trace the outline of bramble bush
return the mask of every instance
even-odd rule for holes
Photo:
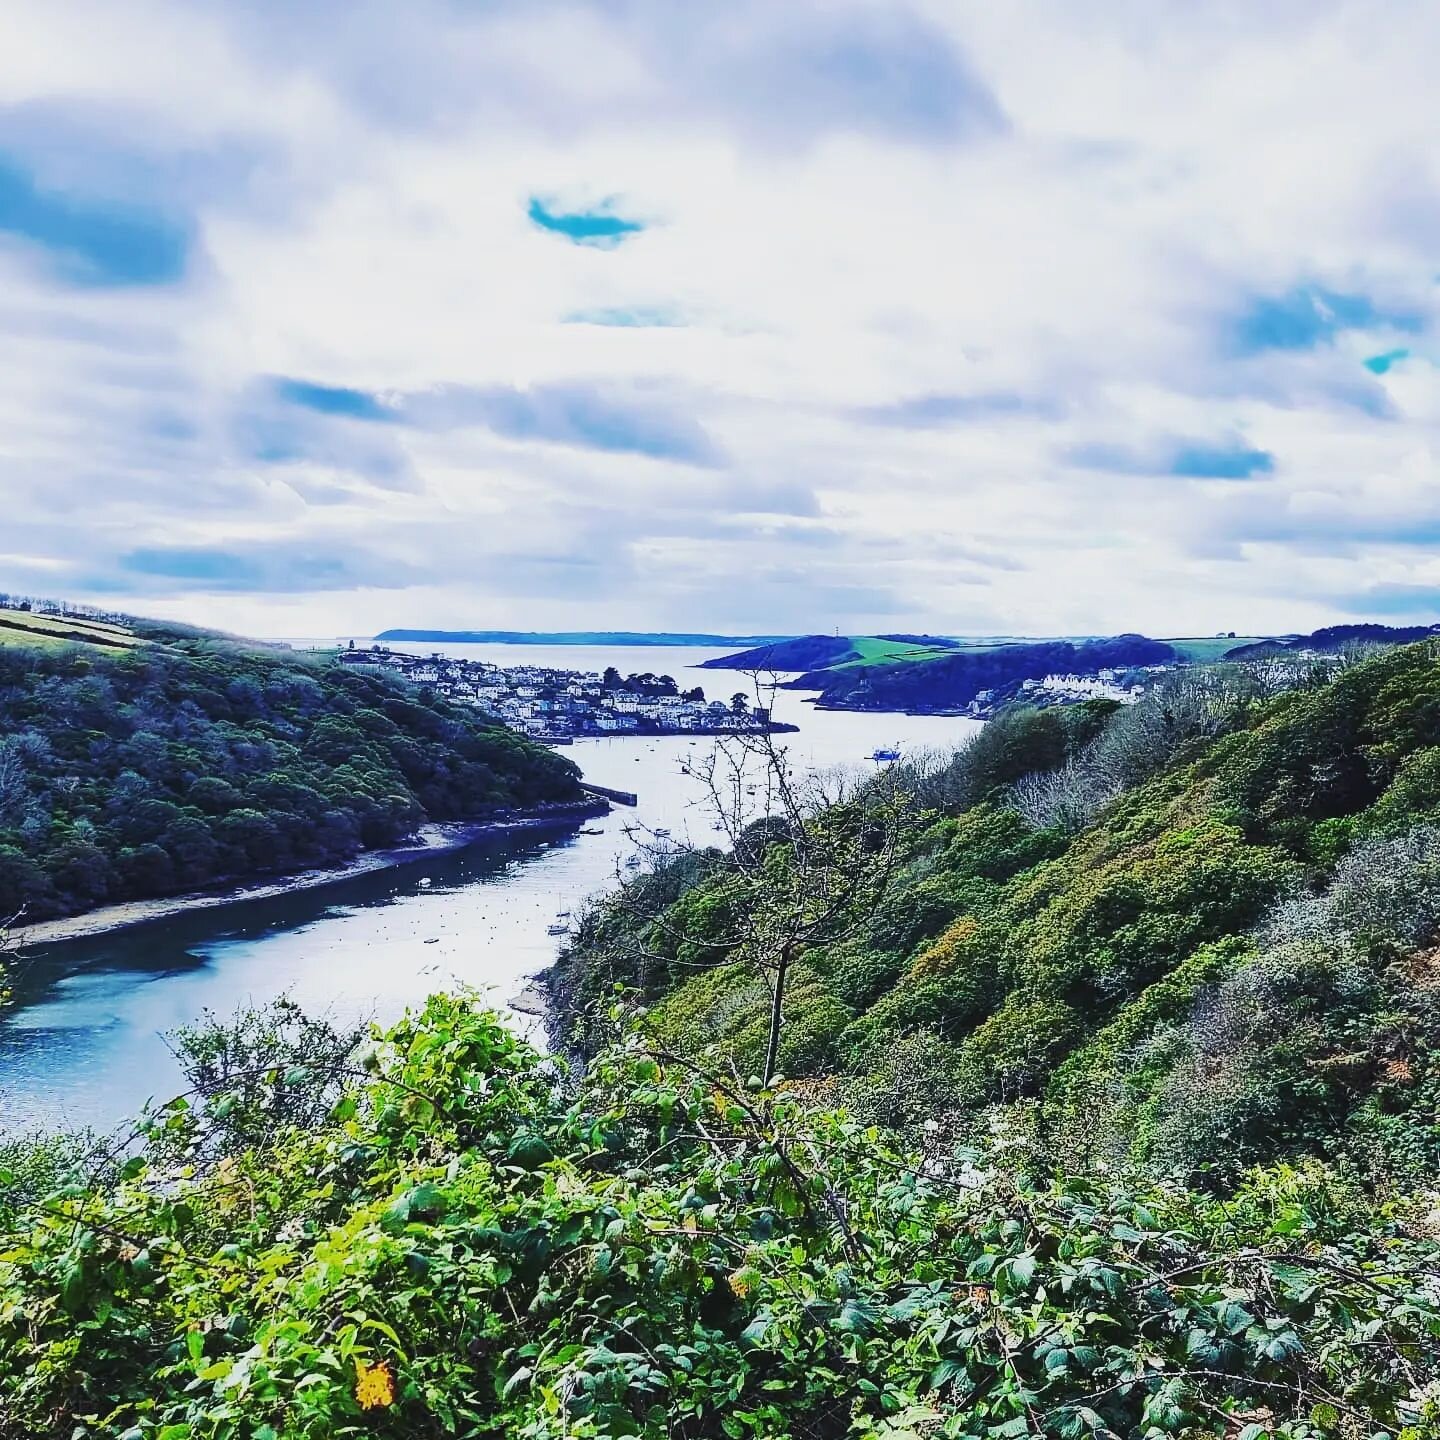
[[[134,1153],[107,1183],[63,1185],[12,1212],[0,1243],[0,1435],[249,1440],[343,1436],[674,1437],[1132,1437],[1436,1437],[1440,1329],[1435,1246],[1373,1206],[1339,1238],[1307,1175],[1252,1176],[1243,1207],[1218,1205],[1165,1186],[1100,1179],[1028,1180],[1000,1163],[1005,1153],[902,1155],[884,1133],[783,1086],[777,1092],[650,1046],[630,1027],[573,1082],[467,999],[439,997],[374,1040],[326,1120],[206,1165],[175,1164],[187,1145],[205,1156],[207,1116],[224,1097],[156,1112],[165,1164]]]

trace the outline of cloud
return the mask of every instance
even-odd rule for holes
[[[192,243],[187,227],[155,209],[132,207],[105,198],[62,193],[41,187],[32,175],[12,160],[0,154],[0,235],[8,235],[39,251],[59,277],[76,285],[95,286],[159,285],[172,283],[184,277]]]
[[[659,395],[649,396],[642,391],[619,394],[613,387],[571,382],[529,388],[444,386],[409,394],[397,402],[397,413],[410,423],[435,431],[480,426],[515,441],[538,441],[708,466],[720,463],[720,452],[702,426]]]
[[[1196,440],[1168,440],[1143,449],[1103,442],[1088,442],[1072,446],[1065,454],[1066,462],[1083,468],[1133,476],[1163,475],[1187,479],[1247,480],[1273,473],[1275,466],[1274,455],[1233,438],[1215,442]]]
[[[662,395],[577,383],[520,388],[442,385],[429,389],[381,396],[363,389],[278,377],[270,388],[282,405],[337,420],[407,425],[438,433],[478,426],[515,441],[536,441],[709,466],[719,462],[720,453],[705,431]],[[244,415],[243,425],[253,457],[276,463],[314,454],[316,434],[355,449],[343,432],[298,426],[286,415],[263,406]]]
[[[1339,608],[1352,615],[1379,617],[1413,623],[1434,623],[1440,619],[1440,583],[1418,584],[1384,583],[1375,585],[1356,593],[1339,598]]]
[[[861,407],[856,412],[858,418],[875,424],[911,428],[927,428],[1009,416],[1047,417],[1058,413],[1059,407],[1057,400],[1007,392],[967,395],[938,393],[916,396],[889,404]]]
[[[352,544],[340,551],[303,543],[262,544],[251,542],[222,547],[178,546],[145,547],[121,554],[113,572],[91,579],[93,588],[111,595],[161,589],[178,590],[199,589],[211,592],[281,591],[294,594],[359,586],[401,588],[424,579],[423,569],[389,554]]]
[[[0,55],[0,301],[5,575],[83,598],[87,589],[227,628],[289,633],[426,623],[697,628],[813,628],[1008,632],[1311,629],[1382,586],[1428,583],[1426,551],[1439,543],[1440,369],[1434,368],[1440,175],[1427,143],[1440,15],[1414,9],[1388,27],[1339,0],[1215,13],[1173,0],[1096,12],[1054,0],[949,7],[930,0],[677,8],[660,0],[217,1],[208,6],[24,0]]]

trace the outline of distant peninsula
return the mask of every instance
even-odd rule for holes
[[[778,644],[794,638],[789,636],[760,635],[744,636],[698,633],[661,632],[531,632],[500,630],[454,631],[418,629],[389,629],[373,637],[377,641],[407,643],[566,645],[585,646],[667,647],[753,647]]]

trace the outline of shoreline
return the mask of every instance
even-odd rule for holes
[[[463,849],[489,836],[578,823],[609,812],[609,802],[592,799],[558,805],[550,809],[500,814],[484,820],[430,823],[420,827],[411,843],[363,852],[341,865],[301,871],[214,891],[193,891],[171,896],[122,902],[93,909],[82,914],[12,927],[7,940],[17,953],[32,945],[46,945],[90,938],[170,918],[182,914],[318,888],[379,870],[415,863],[426,858]]]

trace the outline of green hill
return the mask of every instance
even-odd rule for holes
[[[473,819],[497,809],[579,799],[574,765],[469,709],[436,701],[393,680],[276,647],[255,646],[150,621],[120,627],[5,610],[0,619],[0,923],[19,915],[25,922],[88,910],[108,902],[150,897],[344,861],[363,849],[391,845],[428,820]]]
[[[1019,1106],[1052,1146],[1088,1161],[1117,1157],[1163,1170],[1235,1167],[1292,1152],[1363,1151],[1367,1164],[1421,1174],[1436,1163],[1440,1070],[1429,1057],[1440,1032],[1440,973],[1427,946],[1440,940],[1440,666],[1433,643],[1403,649],[1268,700],[1236,670],[1192,671],[1156,699],[1113,713],[1092,704],[1065,714],[1006,713],[938,773],[908,775],[919,808],[902,866],[881,903],[854,937],[806,952],[791,982],[780,1059],[786,1075],[841,1076],[855,1102],[896,1123],[945,1112],[978,1118],[992,1104]],[[750,968],[726,960],[724,902],[703,861],[589,917],[555,984],[578,1018],[616,980],[639,986],[653,1006],[650,1022],[666,1044],[698,1052],[717,1043],[744,1068],[758,1066],[769,1000]]]

